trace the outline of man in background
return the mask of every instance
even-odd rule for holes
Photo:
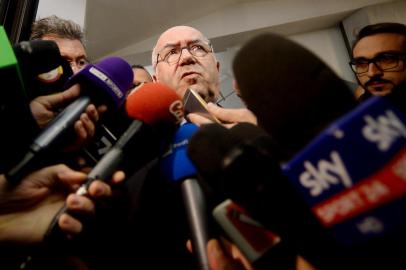
[[[369,25],[362,28],[358,34],[357,39],[353,47],[352,54],[352,58],[350,65],[357,78],[359,84],[365,92],[360,96],[360,100],[372,95],[377,96],[385,96],[392,92],[393,88],[406,79],[406,25],[398,23],[377,23],[379,24]]]
[[[33,23],[31,37],[30,35],[30,40],[51,40],[56,42],[59,48],[62,57],[67,60],[70,64],[73,72],[76,73],[88,63],[87,57],[84,44],[84,34],[80,26],[71,20],[67,20],[54,16],[49,16],[41,19]]]
[[[135,64],[131,66],[133,67],[132,68],[134,76],[133,83],[133,87],[131,88],[135,88],[139,86],[143,83],[150,82],[154,81],[153,80],[152,76],[151,76],[144,66],[136,64]]]
[[[32,26],[30,40],[49,40],[54,41],[57,45],[61,55],[71,66],[73,73],[80,71],[85,65],[89,63],[85,49],[84,40],[84,34],[80,26],[76,23],[70,20],[63,19],[54,15],[37,20]],[[77,139],[72,149],[77,149],[88,142],[95,132],[95,127],[94,123],[99,120],[99,114],[107,110],[105,106],[100,106],[96,109],[95,105],[91,104],[87,107],[86,112],[81,115],[80,120],[75,123],[75,131],[77,135]],[[65,104],[72,101],[80,95],[80,91],[65,92],[70,94],[59,93],[55,94],[51,100],[49,96],[41,96],[31,101],[30,106],[32,111],[38,108],[45,110],[43,114],[37,114],[45,119],[36,119],[38,123],[40,121],[47,123],[52,117],[48,117],[59,108],[60,104]],[[60,100],[57,105],[53,100]],[[60,91],[63,89],[57,89],[54,91]]]

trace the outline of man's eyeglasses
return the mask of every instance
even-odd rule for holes
[[[85,58],[81,58],[83,59],[76,60],[66,59],[70,65],[73,70],[80,70],[88,64],[91,63]]]
[[[369,68],[369,64],[372,63],[379,69],[382,71],[399,71],[404,68],[399,62],[406,59],[406,54],[402,53],[383,53],[371,59],[362,58],[358,58],[352,59],[349,63],[353,71],[357,74],[362,74],[367,72]]]
[[[156,63],[158,64],[160,62],[164,61],[168,63],[169,64],[173,64],[178,62],[181,56],[183,49],[187,49],[190,54],[196,57],[203,57],[207,55],[209,53],[213,51],[212,46],[209,44],[200,41],[198,42],[192,43],[184,47],[176,46],[170,46],[163,49],[157,54],[157,59]]]

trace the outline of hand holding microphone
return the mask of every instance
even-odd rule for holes
[[[155,83],[146,83],[136,91],[130,94],[126,101],[127,114],[134,120],[112,148],[107,152],[87,176],[85,183],[76,191],[76,196],[88,195],[90,185],[96,180],[108,181],[117,169],[124,168],[126,172],[135,171],[157,156],[163,146],[160,143],[164,141],[172,133],[183,118],[183,106],[181,100],[175,91],[161,84]],[[46,241],[59,241],[65,237],[57,225],[66,213],[67,204],[57,212],[46,234]]]
[[[21,159],[19,163],[9,170],[6,177],[11,182],[16,182],[29,172],[38,167],[42,158],[46,157],[46,153],[49,152],[74,125],[91,102],[98,104],[105,104],[112,108],[120,106],[125,101],[125,95],[131,85],[133,74],[130,65],[119,57],[110,57],[95,65],[89,65],[76,74],[68,81],[67,86],[71,86],[77,83],[81,84],[81,96],[74,101],[69,105],[51,122],[47,126],[34,140],[25,156]]]
[[[30,103],[30,108],[35,120],[40,128],[44,128],[51,120],[55,118],[60,108],[66,105],[66,104],[79,97],[80,93],[80,85],[75,85],[62,92],[49,95],[36,97]],[[76,140],[64,150],[69,151],[73,151],[82,147],[89,139],[93,137],[95,130],[95,124],[99,119],[101,114],[105,112],[107,109],[105,105],[98,106],[97,109],[94,104],[89,104],[78,120],[74,124],[74,128],[76,135]]]
[[[80,91],[78,86],[65,90],[64,85],[73,74],[70,65],[60,54],[59,48],[55,42],[50,40],[34,40],[30,41],[24,41],[12,46],[19,65],[23,81],[26,89],[26,93],[30,102],[30,108],[35,120],[41,129],[45,127],[51,120],[55,118],[60,109],[80,96]],[[75,142],[66,149],[72,150],[76,150],[82,146],[93,136],[95,128],[94,123],[98,120],[99,116],[105,109],[101,108],[96,110],[93,104],[90,104],[80,118],[74,125],[74,127],[77,137]]]
[[[128,96],[126,102],[126,111],[128,115],[133,121],[111,149],[106,153],[88,175],[88,185],[95,179],[107,179],[117,167],[121,166],[125,167],[127,172],[130,170],[135,171],[157,156],[163,145],[161,145],[174,131],[183,119],[183,105],[181,100],[175,91],[160,83],[146,83]],[[86,194],[87,186],[83,186],[76,192],[81,195]]]
[[[22,244],[27,245],[38,244],[43,240],[45,232],[54,215],[65,200],[70,213],[63,216],[59,222],[60,227],[65,234],[70,235],[75,235],[80,233],[83,226],[80,221],[71,214],[80,213],[90,214],[94,212],[94,204],[91,199],[94,198],[100,198],[111,195],[111,189],[106,183],[96,182],[90,187],[89,197],[79,197],[72,194],[65,198],[67,193],[72,193],[76,185],[83,183],[86,178],[85,174],[71,169],[64,165],[60,164],[43,168],[30,174],[24,178],[18,186],[11,186],[5,179],[3,175],[0,175],[0,222],[4,225],[0,234],[0,242],[4,244]],[[123,180],[123,175],[118,173],[112,177],[114,182],[117,183]]]

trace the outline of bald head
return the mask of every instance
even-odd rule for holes
[[[162,83],[174,89],[182,98],[187,88],[191,88],[197,91],[205,100],[214,102],[219,97],[219,64],[213,52],[210,42],[201,32],[194,28],[187,26],[175,26],[162,33],[158,39],[152,53],[152,64],[155,71],[154,80]]]
[[[155,69],[157,57],[157,55],[159,51],[159,48],[165,45],[164,42],[165,42],[169,39],[170,41],[174,36],[181,35],[186,35],[190,37],[191,38],[195,37],[196,39],[200,39],[206,41],[204,42],[210,43],[209,41],[201,32],[194,28],[189,26],[175,26],[168,29],[160,35],[153,49],[152,56],[152,64]]]

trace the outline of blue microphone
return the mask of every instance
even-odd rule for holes
[[[181,126],[175,134],[167,152],[163,156],[161,164],[161,168],[165,176],[172,182],[181,183],[182,194],[184,203],[186,209],[189,226],[191,233],[194,254],[195,254],[199,270],[210,270],[207,254],[206,247],[208,240],[208,230],[206,214],[205,200],[203,192],[196,179],[197,170],[187,155],[187,148],[189,140],[198,129],[196,125],[188,123]]]
[[[406,209],[406,115],[386,97],[371,97],[356,108],[333,123],[282,168],[293,187],[304,200],[309,208],[325,230],[330,233],[338,244],[356,254],[358,263],[368,268],[377,266],[387,268],[393,268],[388,264],[399,265],[403,257],[396,255],[398,243],[403,243],[405,237],[406,219],[402,214]],[[353,266],[355,261],[346,259]]]

